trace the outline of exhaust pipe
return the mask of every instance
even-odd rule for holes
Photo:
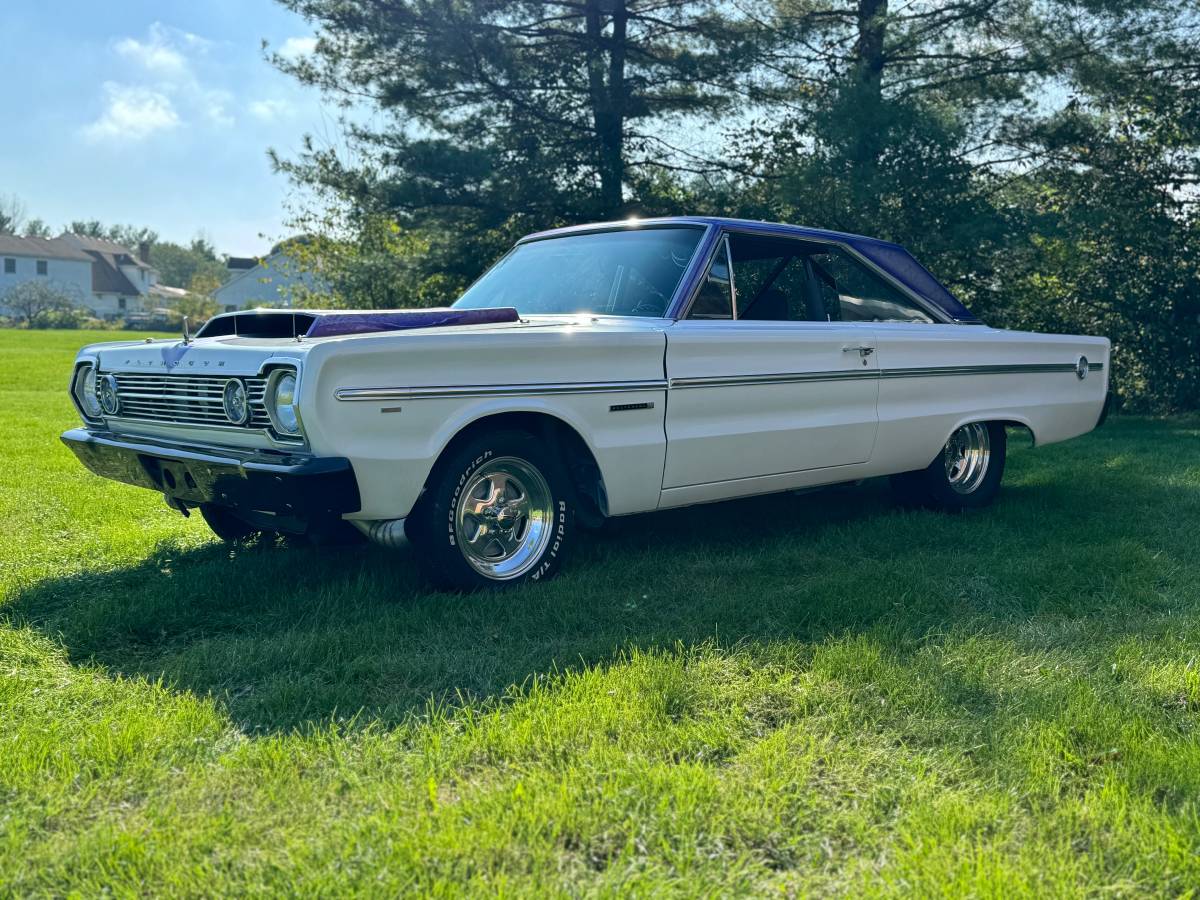
[[[405,518],[387,520],[350,520],[351,523],[373,543],[391,549],[398,549],[408,545],[408,540],[404,530]]]

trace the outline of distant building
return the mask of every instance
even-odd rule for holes
[[[148,262],[149,244],[143,243],[136,252],[112,241],[68,233],[52,239],[30,238],[0,235],[0,310],[4,308],[3,296],[12,287],[23,282],[37,279],[60,291],[99,318],[120,319],[153,316],[170,307],[185,291],[159,284],[157,271]]]
[[[213,292],[212,297],[224,312],[257,307],[289,307],[308,303],[311,295],[329,291],[326,282],[283,249],[277,248],[264,258],[228,257],[226,265],[232,276],[222,286]]]

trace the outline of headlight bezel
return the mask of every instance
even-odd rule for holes
[[[290,366],[281,366],[270,370],[264,396],[264,401],[272,429],[277,439],[285,441],[301,441],[305,439],[302,419],[297,401],[300,384],[300,374],[298,369]],[[289,377],[291,381],[291,402],[283,405],[289,410],[294,422],[294,430],[288,427],[289,423],[281,414],[279,400],[280,387]]]
[[[73,372],[70,391],[73,402],[83,421],[95,423],[103,421],[104,413],[100,402],[97,383],[99,377],[97,360],[87,358],[78,361]]]

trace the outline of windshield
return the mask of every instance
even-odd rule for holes
[[[676,227],[639,229],[577,234],[519,244],[469,288],[453,307],[460,308],[514,307],[523,315],[591,313],[595,314],[658,317],[664,314],[703,233],[703,228]]]

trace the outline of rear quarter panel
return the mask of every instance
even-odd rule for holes
[[[1038,445],[1065,440],[1093,430],[1100,416],[1108,388],[1110,346],[1107,338],[1028,333],[965,325],[919,325],[882,323],[875,325],[881,375],[879,401],[880,426],[873,467],[892,472],[922,468],[932,460],[953,430],[969,421],[1005,420],[1027,425]],[[914,374],[930,367],[997,368],[970,374]],[[1094,368],[1081,380],[1071,368],[1082,355]],[[1060,366],[1062,371],[1011,371],[1019,366]]]

